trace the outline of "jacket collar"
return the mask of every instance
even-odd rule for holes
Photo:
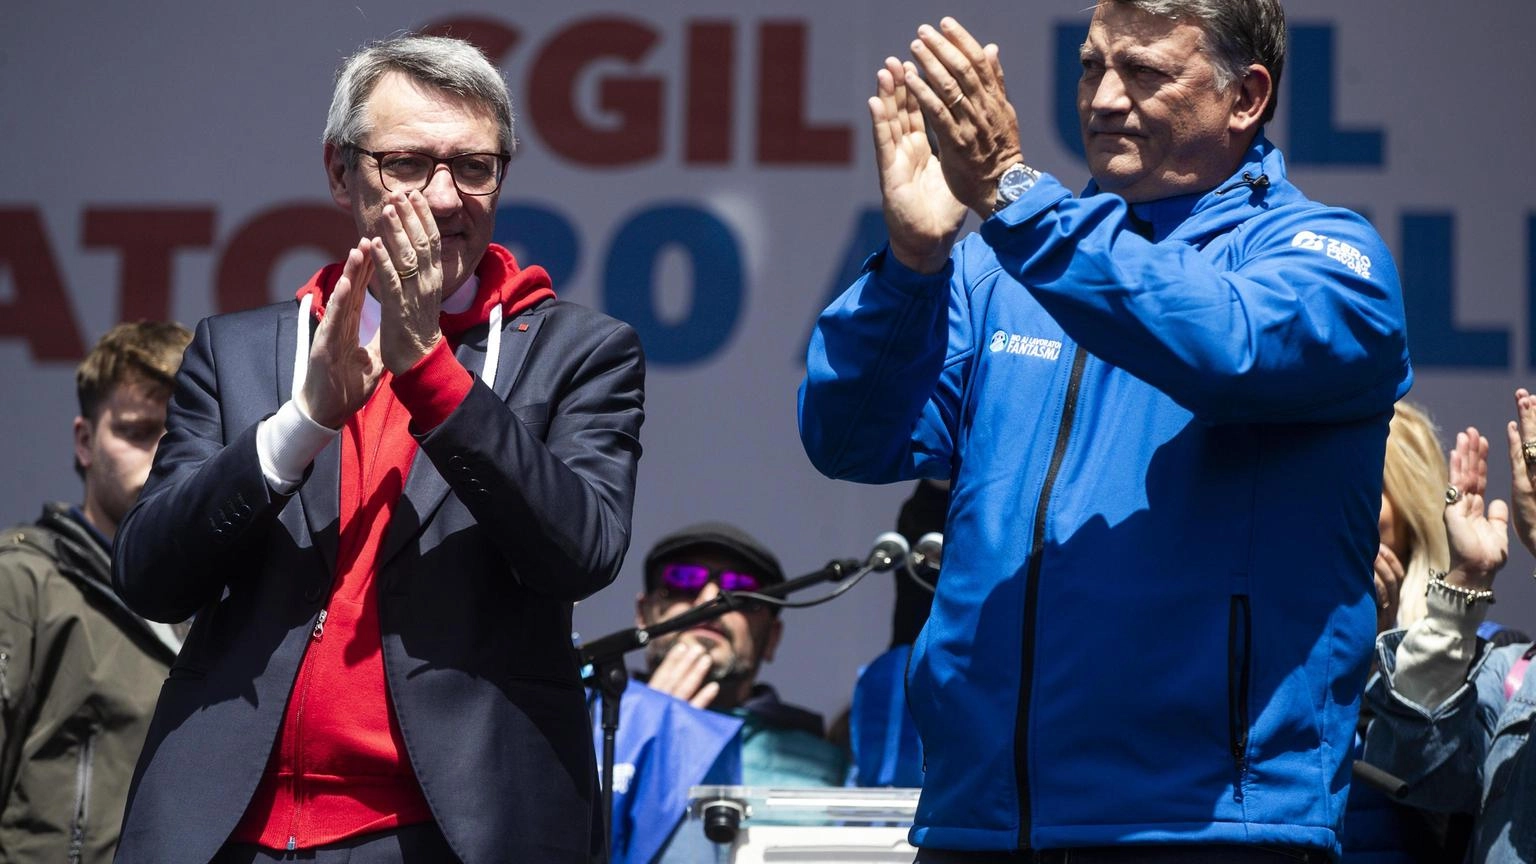
[[[135,628],[169,651],[167,662],[173,660],[181,645],[181,640],[170,625],[148,621],[127,607],[110,584],[111,563],[110,548],[102,534],[86,522],[80,510],[67,503],[47,503],[37,523],[52,538],[49,549],[42,550],[55,560],[60,574],[75,584],[84,592],[99,599],[107,606],[118,611],[118,619]]]
[[[1302,199],[1301,193],[1289,183],[1283,154],[1262,134],[1257,137],[1245,156],[1243,164],[1224,181],[1212,189],[1127,205],[1133,221],[1149,226],[1146,236],[1155,243],[1173,237],[1199,245],[1212,236],[1225,233],[1234,226],[1252,217],[1254,212]],[[1096,181],[1090,181],[1083,193],[1084,197],[1103,194]]]

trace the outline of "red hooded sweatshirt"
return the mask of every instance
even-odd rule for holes
[[[439,322],[445,338],[417,364],[396,378],[386,371],[368,403],[343,426],[341,438],[338,571],[330,597],[313,631],[263,777],[230,840],[277,849],[311,848],[367,833],[433,820],[433,816],[413,772],[388,690],[383,665],[378,593],[374,588],[382,539],[405,484],[418,445],[410,432],[427,433],[444,421],[469,393],[474,379],[451,351],[465,331],[489,320],[492,308],[500,305],[505,319],[555,294],[542,267],[520,269],[509,251],[492,243],[477,269],[478,291],[470,308],[461,313],[443,313]],[[296,295],[311,295],[317,319],[341,274],[342,264],[331,264],[317,273]]]

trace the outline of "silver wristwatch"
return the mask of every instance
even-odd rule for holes
[[[1040,172],[1021,162],[1016,162],[1007,168],[1001,176],[998,183],[993,210],[995,214],[1015,202],[1037,182],[1041,176]]]

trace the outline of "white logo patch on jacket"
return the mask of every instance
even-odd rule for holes
[[[1053,361],[1058,360],[1063,344],[1057,340],[1013,334],[998,329],[990,339],[990,352],[1029,356]]]
[[[1358,249],[1346,242],[1307,230],[1302,230],[1296,234],[1291,242],[1292,247],[1324,252],[1327,256],[1341,263],[1363,278],[1370,278],[1371,260]]]

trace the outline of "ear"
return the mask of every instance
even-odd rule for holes
[[[90,468],[91,462],[91,450],[94,428],[83,416],[76,416],[73,421],[73,427],[74,451],[76,463],[82,470]]]
[[[636,594],[636,604],[635,627],[647,627],[651,622],[648,614],[648,595],[644,592]]]
[[[775,616],[772,621],[760,654],[760,662],[772,662],[782,635],[783,622]]]
[[[328,141],[324,146],[324,159],[329,189],[337,206],[346,211],[351,212],[352,208],[351,183],[352,177],[346,163],[344,149]]]
[[[1229,132],[1236,138],[1254,131],[1260,123],[1266,108],[1274,96],[1274,82],[1269,70],[1261,64],[1252,64],[1247,68],[1245,76],[1235,84],[1235,98],[1229,121]]]

